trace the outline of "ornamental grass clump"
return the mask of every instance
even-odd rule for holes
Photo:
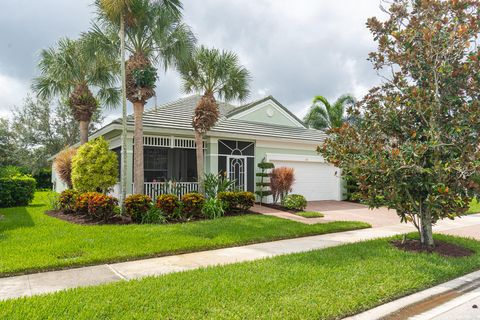
[[[67,148],[60,152],[55,158],[54,163],[54,167],[57,174],[61,181],[65,183],[70,190],[73,186],[72,181],[72,161],[78,149],[72,148]]]
[[[284,198],[292,189],[293,184],[295,180],[294,172],[294,168],[284,167],[279,167],[271,169],[270,178],[270,188],[272,195],[274,203],[281,202]]]

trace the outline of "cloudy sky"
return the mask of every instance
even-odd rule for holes
[[[200,44],[236,51],[242,62],[252,74],[250,101],[271,94],[300,117],[304,115],[314,95],[320,94],[333,99],[344,93],[352,93],[358,98],[379,81],[366,57],[376,46],[364,24],[369,16],[381,16],[378,0],[184,0],[184,18],[192,28]],[[21,105],[29,91],[31,80],[37,73],[36,66],[40,50],[54,44],[58,38],[66,36],[74,38],[82,31],[87,30],[93,15],[92,0],[20,0],[12,1],[0,0],[0,116],[9,117],[12,107]],[[157,103],[169,101],[183,96],[178,75],[173,71],[160,77],[157,87]],[[109,119],[118,116],[119,110],[109,112]]]

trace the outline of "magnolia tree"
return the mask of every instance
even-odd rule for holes
[[[480,85],[479,50],[477,46],[480,27],[480,6],[478,1],[468,0],[448,1],[426,0],[389,0],[388,19],[382,22],[374,18],[368,20],[367,25],[378,44],[378,50],[370,54],[369,59],[384,80],[380,86],[374,88],[354,107],[349,110],[350,115],[355,116],[362,114],[362,120],[355,128],[347,124],[331,131],[331,135],[318,150],[326,159],[342,169],[344,174],[358,178],[359,189],[357,196],[373,207],[385,205],[396,210],[403,223],[409,221],[417,227],[423,247],[434,247],[432,225],[444,218],[452,219],[467,212],[470,201],[480,188],[477,182],[480,169],[480,110],[479,105]]]

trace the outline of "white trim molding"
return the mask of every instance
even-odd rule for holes
[[[284,161],[303,162],[322,163],[326,163],[326,162],[322,156],[303,155],[291,154],[284,154],[266,153],[266,157],[267,161]]]

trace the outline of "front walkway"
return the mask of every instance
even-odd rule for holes
[[[279,255],[309,251],[377,238],[386,237],[415,231],[412,225],[399,224],[397,219],[395,224],[375,227],[366,229],[270,242],[187,254],[148,259],[119,263],[109,264],[58,271],[48,272],[5,278],[0,278],[0,300],[53,292],[70,288],[95,285],[122,280],[136,279],[147,276],[159,275],[211,266],[255,260]],[[472,227],[480,229],[480,215],[475,215],[452,221],[441,222],[434,231],[450,232],[460,228]]]

